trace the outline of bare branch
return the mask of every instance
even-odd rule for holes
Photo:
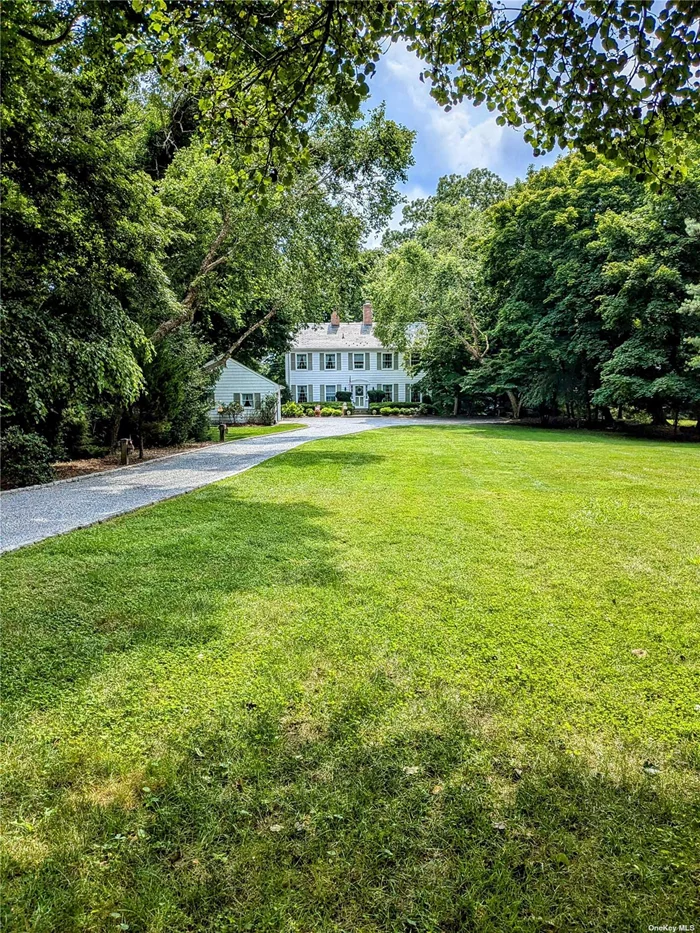
[[[206,255],[202,261],[198,274],[191,283],[183,300],[181,313],[159,325],[151,336],[151,342],[156,343],[181,326],[192,321],[196,304],[198,287],[203,276],[228,259],[228,255],[215,259],[219,250],[229,231],[230,217],[226,215],[221,229],[209,248]]]
[[[211,372],[225,364],[248,338],[257,330],[274,317],[278,313],[278,308],[273,308],[246,330],[226,352],[215,359],[205,364],[202,368],[204,372]]]

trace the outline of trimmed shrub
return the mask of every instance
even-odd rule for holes
[[[341,417],[343,412],[339,409],[334,409],[336,408],[332,409],[331,410],[331,415],[334,416]]]
[[[25,433],[17,426],[8,429],[0,440],[3,482],[10,486],[25,486],[49,482],[56,477],[52,466],[53,456],[51,449],[43,438],[35,433]]]
[[[350,403],[352,400],[352,394],[348,391],[341,390],[336,392],[336,401],[342,403],[343,402]]]
[[[288,401],[282,407],[282,416],[287,418],[298,417],[303,417],[305,413],[305,409],[300,405],[292,401]]]
[[[313,414],[317,405],[322,408],[335,409],[342,411],[343,403],[335,401],[337,402],[314,402],[300,403],[306,414]],[[347,410],[352,410],[353,406],[347,403]]]
[[[380,411],[384,408],[390,407],[394,409],[403,411],[406,413],[412,413],[420,408],[420,403],[406,402],[386,402],[381,404],[373,403],[369,405],[369,411]]]
[[[335,410],[329,407],[324,407],[322,408],[321,409],[321,415],[325,417],[328,417],[333,415]]]
[[[267,426],[274,425],[276,421],[277,409],[277,400],[274,395],[268,394],[262,398],[259,408],[256,413],[261,424]]]

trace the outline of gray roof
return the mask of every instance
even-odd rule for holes
[[[329,323],[319,324],[307,324],[293,337],[292,350],[305,350],[382,349],[384,345],[375,335],[374,330],[375,325],[364,325],[359,322],[349,322],[334,326]],[[409,325],[408,332],[409,340],[415,339],[422,327],[418,324]]]
[[[331,349],[336,350],[357,348],[362,349],[381,349],[383,345],[374,334],[374,325],[364,325],[359,322],[349,322],[334,326],[329,323],[321,324],[309,324],[303,327],[293,338],[293,349]]]

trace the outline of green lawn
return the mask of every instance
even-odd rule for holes
[[[46,933],[86,931],[345,933],[503,931],[642,931],[650,924],[697,924],[700,851],[700,663],[700,448],[593,435],[502,427],[405,426],[308,444],[229,481],[4,557],[5,691],[5,929]]]
[[[251,425],[245,425],[227,428],[226,441],[232,441],[249,437],[281,432],[297,429],[300,425],[281,422],[271,426]],[[219,430],[218,426],[211,426],[209,432],[209,436],[212,441],[219,442]]]

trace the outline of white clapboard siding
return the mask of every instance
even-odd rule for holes
[[[286,353],[286,377],[293,399],[297,400],[297,385],[309,386],[313,397],[307,400],[322,402],[321,388],[327,385],[340,385],[344,391],[350,391],[351,387],[360,384],[365,385],[365,400],[368,390],[391,385],[392,401],[409,401],[410,386],[418,382],[422,374],[409,375],[403,367],[403,354],[392,352],[392,369],[381,368],[382,352],[374,350],[368,353],[362,352],[366,368],[360,370],[350,369],[351,352],[344,350],[336,355],[336,369],[321,368],[326,356],[331,351],[305,350],[307,358],[312,356],[312,367],[304,369],[292,365],[292,353]],[[340,369],[338,369],[338,355],[340,359]]]
[[[272,381],[237,361],[229,360],[224,367],[213,390],[214,407],[210,411],[210,420],[216,423],[219,419],[218,407],[230,404],[234,401],[234,396],[246,393],[253,394],[255,401],[268,395],[276,396],[278,409],[277,418],[281,418],[280,405],[280,387]],[[246,420],[247,410],[239,419]]]

